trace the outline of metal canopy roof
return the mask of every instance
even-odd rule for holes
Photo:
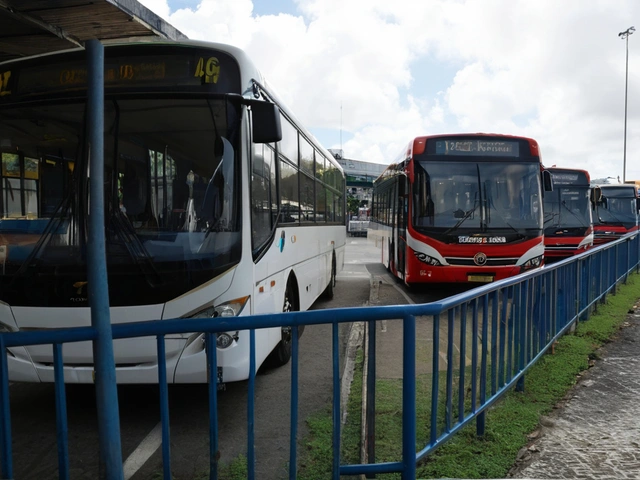
[[[135,0],[0,0],[0,62],[15,58],[45,53],[82,46],[86,40],[95,39],[103,41],[136,37],[159,37],[173,40],[186,39],[186,36]]]

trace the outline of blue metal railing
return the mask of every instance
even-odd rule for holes
[[[526,370],[544,354],[546,350],[580,318],[584,318],[638,266],[639,235],[629,235],[619,240],[539,270],[491,284],[429,304],[332,309],[329,316],[325,310],[222,319],[214,325],[207,319],[178,319],[111,325],[113,339],[154,336],[158,339],[159,374],[164,476],[170,479],[168,389],[165,370],[164,335],[200,331],[205,332],[209,366],[211,478],[217,478],[218,431],[216,375],[215,333],[235,329],[254,331],[258,328],[328,324],[333,324],[333,421],[334,425],[332,474],[335,479],[341,475],[401,472],[404,478],[414,478],[417,462],[423,458],[470,422],[476,421],[478,434],[484,434],[485,411],[510,388],[520,385]],[[338,325],[342,323],[364,321],[390,320],[402,322],[403,333],[402,434],[402,458],[392,462],[343,465],[340,460],[340,385]],[[0,348],[31,345],[53,344],[56,377],[57,415],[60,478],[68,478],[68,453],[66,449],[66,424],[61,344],[96,339],[97,333],[93,326],[52,331],[31,331],[0,334]],[[431,405],[428,441],[416,450],[416,323],[432,320],[431,398],[422,400]],[[12,478],[9,397],[6,356],[0,355],[0,400],[2,412],[0,450],[3,478]],[[291,431],[289,477],[295,479],[297,459],[298,343],[295,333],[292,360]],[[251,373],[249,381],[247,458],[249,478],[255,478],[254,427],[255,369],[254,343],[256,338],[251,334]],[[440,338],[443,328],[446,332],[445,355],[441,355]],[[104,467],[108,470],[122,470],[121,461],[108,460],[115,463]],[[369,362],[375,363],[376,349],[371,348]],[[463,391],[470,389],[472,394],[467,405]],[[368,377],[371,389],[375,390],[375,375]],[[371,337],[369,345],[375,345],[375,338]],[[118,424],[118,417],[108,420]]]
[[[255,329],[286,326],[293,327],[289,476],[296,478],[298,405],[298,326],[332,323],[333,347],[333,456],[331,474],[336,480],[340,475],[400,472],[405,479],[415,478],[417,462],[474,420],[478,434],[484,434],[486,420],[485,413],[509,388],[523,389],[524,374],[560,336],[566,333],[578,319],[584,319],[638,266],[640,242],[638,234],[630,234],[619,240],[539,270],[484,286],[437,302],[426,304],[333,309],[329,316],[326,310],[220,319],[214,324],[208,319],[179,319],[110,325],[106,281],[97,274],[88,285],[100,285],[90,295],[93,319],[91,327],[43,331],[0,333],[0,352],[15,346],[52,344],[56,387],[56,424],[58,444],[59,478],[69,478],[69,462],[62,344],[88,340],[94,342],[101,474],[108,479],[123,477],[112,339],[155,336],[157,340],[163,471],[164,478],[171,479],[168,388],[166,374],[165,335],[204,331],[207,356],[209,391],[210,479],[218,476],[218,421],[216,333],[231,330],[250,330],[250,371],[247,407],[248,418],[247,458],[249,478],[255,478],[254,424],[255,412]],[[398,461],[375,463],[375,448],[368,449],[370,459],[360,464],[341,464],[340,370],[339,324],[366,321],[369,325],[369,361],[367,418],[375,417],[375,321],[388,320],[402,323],[402,447]],[[92,114],[91,203],[92,209],[91,238],[95,249],[90,258],[89,271],[106,272],[102,231],[104,223],[92,208],[101,210],[102,182],[95,172],[102,171],[101,158],[94,150],[101,145],[99,132],[103,131],[100,106],[96,106]],[[13,478],[10,404],[7,365],[7,355],[0,356],[0,473],[3,478]],[[417,365],[429,362],[431,397],[419,399],[431,408],[424,445],[418,445],[416,382]],[[89,49],[89,82],[101,83],[102,47],[96,41]],[[419,341],[416,330],[431,326],[431,359],[417,359]],[[446,340],[441,353],[441,332],[446,330]],[[375,443],[375,431],[370,430],[366,437]],[[91,94],[100,97],[98,85]]]

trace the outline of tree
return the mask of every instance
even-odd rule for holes
[[[360,206],[361,201],[357,199],[357,198],[350,195],[347,198],[347,208],[350,215],[357,215],[358,213],[358,209]]]

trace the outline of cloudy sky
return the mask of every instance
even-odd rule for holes
[[[426,134],[464,132],[494,132],[530,136],[539,141],[545,166],[587,168],[593,177],[623,176],[625,85],[625,42],[617,34],[640,22],[639,0],[213,0],[139,0],[143,4],[191,38],[226,43],[245,49],[295,114],[326,148],[342,148],[346,158],[389,164],[412,137]],[[626,179],[640,179],[640,30],[629,38],[629,60]]]

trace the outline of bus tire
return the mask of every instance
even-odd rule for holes
[[[292,327],[282,326],[281,339],[269,356],[268,361],[269,366],[275,367],[279,367],[288,363],[291,357],[292,351]],[[287,283],[283,303],[283,313],[299,310],[297,299],[297,293],[294,285],[294,281],[291,276]],[[298,326],[298,339],[304,331],[304,326]]]

